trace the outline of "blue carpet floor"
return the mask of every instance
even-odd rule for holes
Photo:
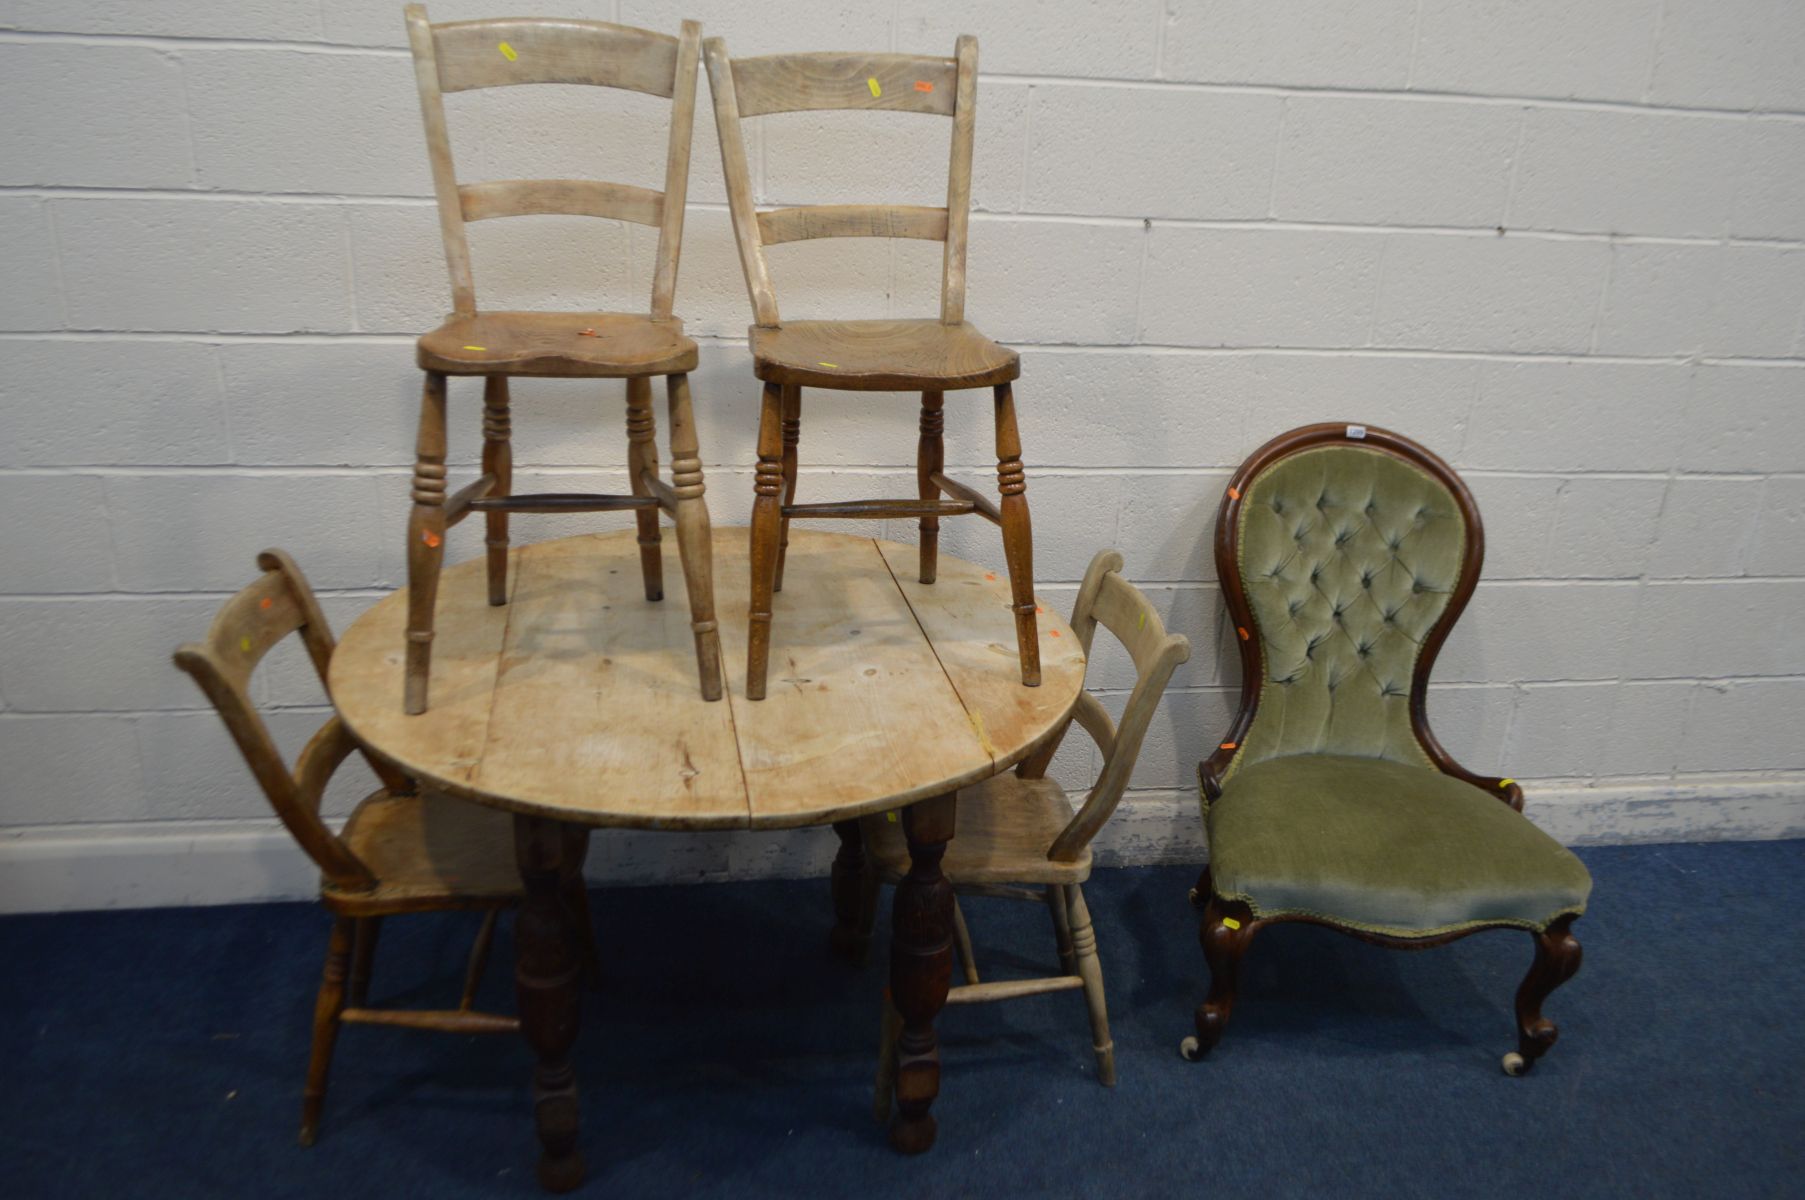
[[[577,1063],[585,1101],[586,1194],[622,1196],[1531,1196],[1798,1196],[1805,1187],[1805,842],[1601,848],[1582,852],[1598,881],[1592,911],[1577,926],[1586,965],[1549,1005],[1562,1041],[1525,1079],[1505,1078],[1497,1061],[1514,1043],[1511,996],[1531,953],[1527,936],[1491,932],[1430,953],[1396,954],[1305,926],[1268,931],[1253,947],[1236,1016],[1217,1054],[1195,1066],[1176,1055],[1204,975],[1182,868],[1101,871],[1088,889],[1108,984],[1121,1084],[1111,1091],[1096,1084],[1081,998],[1074,992],[945,1013],[941,1021],[944,1075],[938,1147],[915,1160],[894,1155],[868,1113],[883,968],[854,969],[824,954],[829,905],[823,881],[603,890],[590,895],[606,958],[606,989],[587,995]],[[381,1197],[537,1196],[521,1043],[353,1027],[342,1035],[319,1145],[294,1145],[312,1002],[327,922],[318,906],[302,904],[6,918],[0,929],[0,1196]],[[390,919],[371,999],[452,1003],[475,918],[439,915]],[[1051,962],[1051,933],[1044,909],[1005,901],[967,901],[981,964],[1000,978]],[[487,1004],[512,1010],[505,933],[486,990]]]

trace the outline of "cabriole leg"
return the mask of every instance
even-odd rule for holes
[[[995,387],[996,440],[1002,533],[1017,632],[1022,681],[1025,686],[1039,686],[1041,677],[1035,598],[1033,593],[1032,538],[1024,472],[1011,385],[1004,383]]]
[[[628,451],[628,462],[632,495],[648,498],[654,494],[644,479],[646,475],[657,476],[658,466],[650,379],[643,377],[631,377],[626,380]],[[649,602],[663,599],[661,536],[658,509],[647,507],[635,511],[645,594]]]
[[[781,520],[781,494],[783,487],[781,423],[782,390],[776,383],[765,384],[757,444],[758,460],[755,473],[755,490],[750,533],[750,598],[748,631],[747,698],[760,701],[765,697],[772,617],[772,605]]]
[[[568,1192],[583,1182],[584,1162],[578,1143],[580,1112],[574,1069],[569,1057],[579,1026],[581,957],[576,946],[578,935],[569,909],[567,879],[580,872],[588,841],[588,830],[541,817],[515,816],[515,851],[525,890],[516,928],[517,1001],[522,1031],[537,1060],[533,1078],[534,1115],[541,1151],[537,1177],[547,1191]]]
[[[889,1133],[892,1146],[905,1153],[920,1153],[933,1146],[937,1124],[929,1111],[940,1089],[940,1060],[933,1022],[945,1003],[952,973],[953,889],[941,870],[941,861],[954,830],[958,797],[954,793],[919,802],[901,812],[911,858],[910,870],[895,888],[890,992],[903,1024],[898,1038],[895,1086],[897,1117]]]
[[[1536,1061],[1554,1045],[1558,1037],[1558,1027],[1541,1013],[1542,1005],[1550,994],[1574,975],[1581,966],[1582,949],[1570,930],[1574,916],[1557,919],[1544,931],[1536,935],[1536,958],[1516,993],[1516,1011],[1519,1034],[1518,1051],[1504,1055],[1502,1065],[1508,1075],[1521,1075],[1531,1069]]]
[[[704,482],[687,373],[667,377],[667,405],[671,426],[672,490],[676,498],[675,519],[680,558],[686,582],[701,690],[705,701],[719,700],[723,694],[721,651],[713,590],[711,522],[704,498]]]
[[[782,404],[782,437],[783,505],[794,504],[797,491],[799,462],[798,449],[800,426],[800,405],[801,387],[787,384],[783,389]],[[782,591],[791,519],[782,515],[773,590]]]
[[[496,480],[488,495],[495,498],[511,497],[512,479],[511,423],[509,385],[507,376],[486,376],[484,396],[482,471]],[[486,533],[487,577],[490,605],[499,606],[506,603],[509,543],[509,513],[505,511],[485,512]]]
[[[934,501],[940,498],[940,489],[932,482],[931,475],[944,471],[944,394],[940,392],[923,392],[920,412],[917,469],[919,498],[923,501]],[[919,521],[919,581],[924,584],[933,584],[937,576],[937,558],[939,516],[924,515]]]
[[[440,372],[426,372],[417,439],[417,453],[407,538],[408,608],[404,679],[404,703],[407,714],[418,714],[426,711],[435,608],[446,527],[444,506],[446,497],[446,376]]]
[[[1196,1008],[1194,1016],[1196,1035],[1181,1041],[1181,1054],[1190,1061],[1197,1061],[1209,1053],[1220,1041],[1235,1001],[1240,961],[1251,941],[1254,931],[1254,919],[1250,908],[1244,903],[1211,896],[1206,905],[1199,933],[1202,949],[1211,973],[1210,985],[1205,1001]]]

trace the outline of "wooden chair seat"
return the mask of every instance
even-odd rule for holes
[[[549,312],[489,311],[467,316],[454,315],[417,341],[417,362],[421,369],[452,375],[484,375],[605,378],[682,374],[695,370],[698,346],[683,333],[683,321],[675,316],[661,320],[642,314],[591,312],[558,313]]]
[[[1046,857],[1054,841],[1071,824],[1075,810],[1061,787],[1051,779],[1022,779],[1009,772],[959,792],[957,830],[942,862],[943,872],[955,885],[1004,883],[1028,885],[1081,883],[1089,878],[1093,856],[1087,843],[1073,862],[1055,862]],[[886,814],[866,820],[866,845],[883,880],[893,882],[909,871],[910,855],[900,821],[889,821]]]
[[[514,861],[512,816],[507,812],[433,793],[395,796],[381,789],[364,800],[352,814],[340,835],[350,851],[372,871],[379,882],[369,891],[354,891],[324,883],[321,897],[328,908],[345,915],[362,916],[451,907],[488,907],[522,895],[522,881]]]
[[[989,387],[1015,380],[1020,374],[1018,354],[988,339],[968,323],[946,324],[934,319],[799,321],[772,327],[752,326],[749,339],[757,378],[770,383],[847,390],[939,391]]]

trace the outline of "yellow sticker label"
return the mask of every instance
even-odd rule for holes
[[[502,55],[511,62],[518,60],[518,53],[508,42],[503,41],[498,44],[497,48]]]
[[[252,643],[251,639],[248,635],[241,637],[240,643],[240,650],[249,654],[252,648]]]
[[[487,348],[483,346],[475,345],[465,345],[461,348],[468,351],[486,352]]]
[[[1237,919],[1229,917],[1224,917],[1221,921],[1222,925],[1231,930],[1238,930],[1242,927],[1241,924]]]
[[[898,814],[895,810],[891,810],[886,813],[887,820],[891,823],[897,823],[899,820]]]
[[[1146,615],[1144,611],[1139,614],[1137,625],[1137,629],[1144,629],[1146,621]]]
[[[873,98],[881,97],[882,91],[881,87],[874,75],[867,78],[867,85]]]
[[[1514,779],[1506,778],[1500,780],[1498,786],[1501,788],[1507,788],[1516,782]]]

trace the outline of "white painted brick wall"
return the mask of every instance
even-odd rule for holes
[[[1561,827],[1608,839],[1640,795],[1743,796],[1689,808],[1692,834],[1800,827],[1797,818],[1749,817],[1751,797],[1805,791],[1805,255],[1805,6],[1789,0],[1392,0],[1333,6],[1301,0],[906,0],[894,6],[820,0],[761,7],[716,0],[563,0],[546,11],[671,29],[689,15],[744,55],[819,48],[945,53],[964,30],[983,40],[970,317],[1024,352],[1021,405],[1042,595],[1064,607],[1094,549],[1113,544],[1193,651],[1148,739],[1129,812],[1181,805],[1232,708],[1239,674],[1210,559],[1210,527],[1228,470],[1273,433],[1315,419],[1365,421],[1416,435],[1466,473],[1488,521],[1487,580],[1445,653],[1430,707],[1442,739],[1469,763],[1599,807]],[[297,553],[341,625],[398,583],[418,377],[410,343],[449,303],[398,0],[0,1],[0,356],[0,830],[155,829],[261,820],[265,810],[200,696],[168,663],[272,542]],[[746,519],[757,389],[743,350],[749,312],[725,207],[711,112],[699,113],[678,307],[705,345],[694,385],[716,523]],[[660,185],[663,111],[652,99],[551,87],[451,96],[453,140],[466,178],[561,174]],[[751,123],[751,170],[762,202],[938,202],[947,127],[921,118],[800,114]],[[472,230],[478,288],[493,306],[640,307],[649,291],[655,232],[606,222],[541,217]],[[929,314],[939,285],[937,246],[839,241],[778,248],[771,258],[787,316]],[[519,474],[555,487],[619,487],[624,449],[619,384],[518,382]],[[842,499],[912,487],[913,398],[874,396],[806,402],[803,492]],[[299,653],[283,651],[257,683],[290,750],[320,717],[324,698]],[[983,396],[949,398],[949,461],[981,481],[994,469]],[[475,387],[454,384],[451,461],[467,469],[478,451]],[[946,550],[1001,566],[989,526],[952,522]],[[1103,648],[1092,681],[1118,709],[1133,675],[1123,654]],[[1075,737],[1054,769],[1080,787],[1095,759]],[[785,860],[735,842],[710,871]],[[496,14],[487,0],[437,0],[441,21]],[[522,522],[526,536],[551,536],[607,517]],[[341,813],[368,779],[354,770],[329,801]],[[452,537],[454,560],[477,554],[475,537]],[[912,521],[870,528],[910,540]]]

